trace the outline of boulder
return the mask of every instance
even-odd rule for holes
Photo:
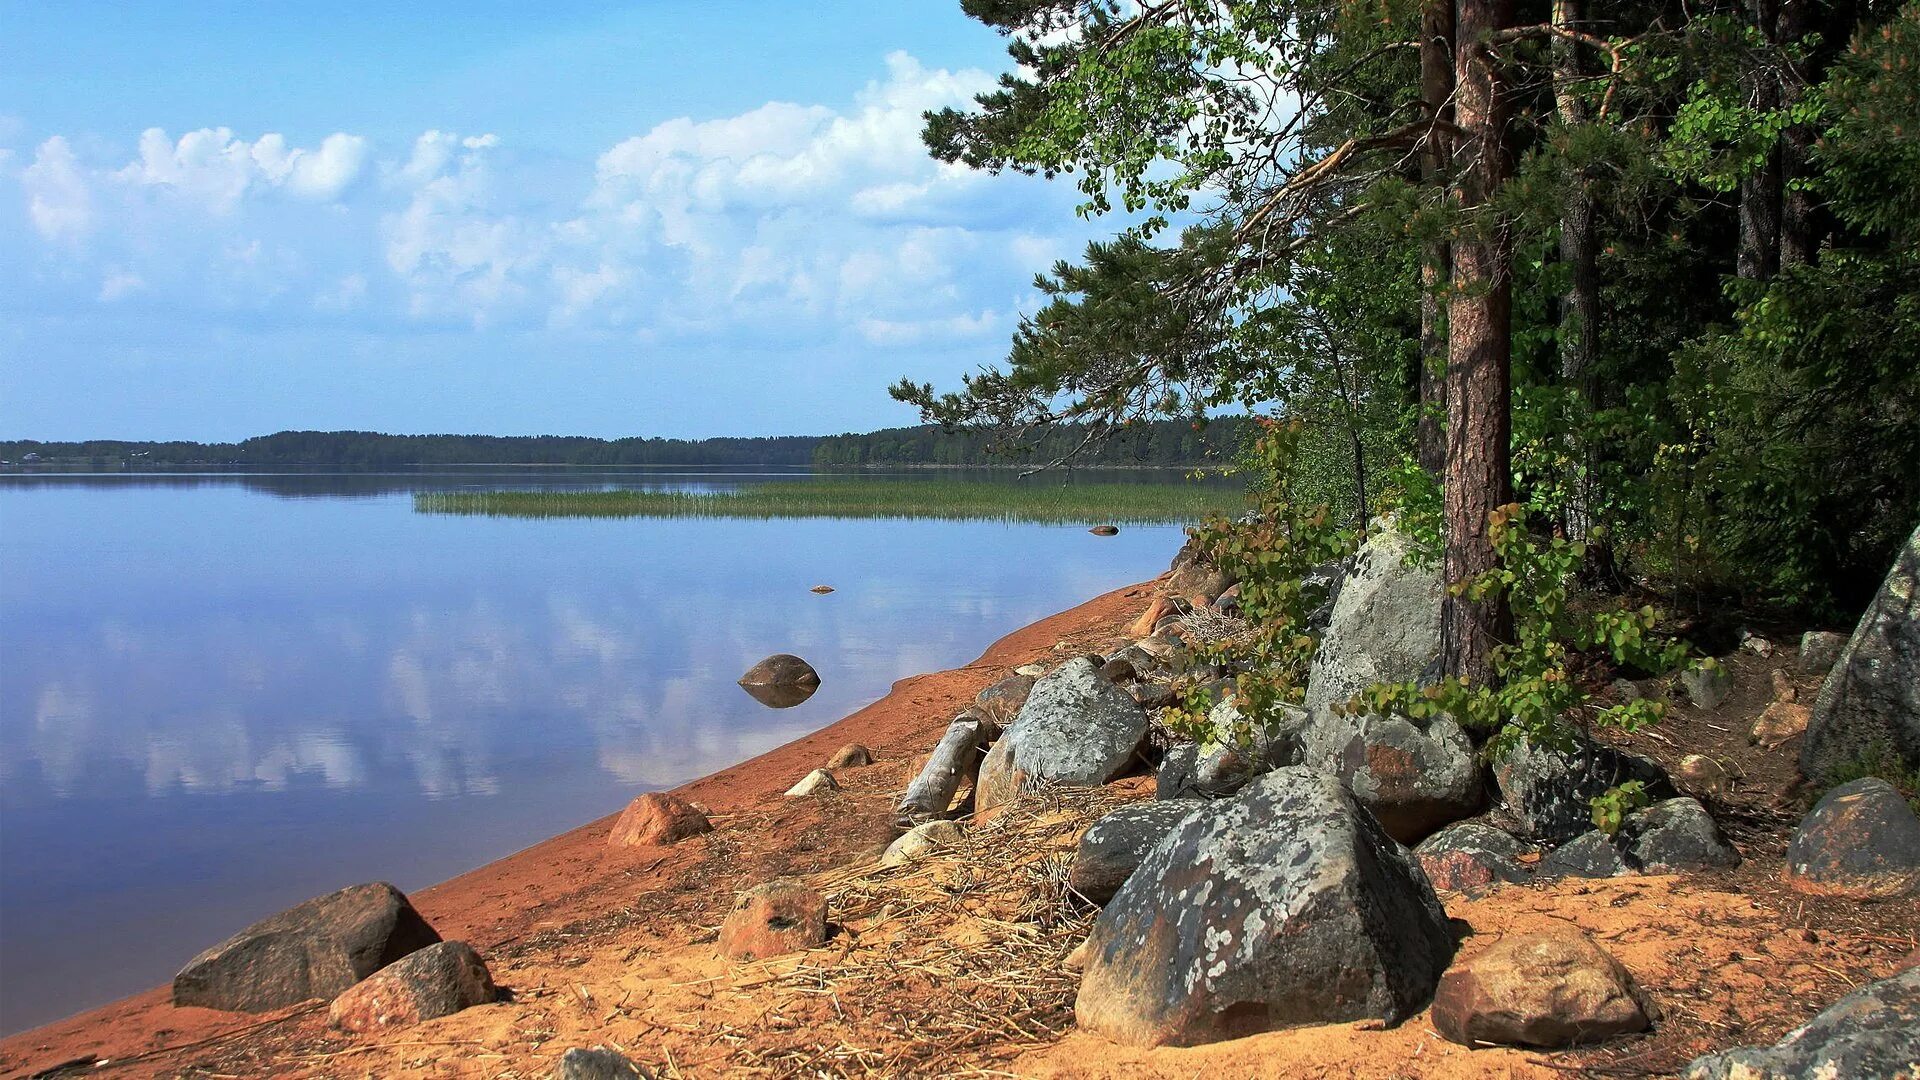
[[[1591,799],[1626,781],[1637,780],[1645,784],[1649,797],[1660,798],[1672,795],[1672,786],[1658,766],[1645,759],[1595,743],[1583,736],[1575,736],[1570,752],[1522,740],[1494,764],[1494,776],[1500,795],[1519,823],[1522,837],[1555,844],[1572,838],[1592,828]]]
[[[1414,849],[1414,855],[1435,888],[1456,892],[1480,889],[1496,883],[1524,882],[1529,877],[1518,858],[1528,850],[1527,845],[1503,830],[1477,822],[1462,822],[1447,827],[1427,838]]]
[[[601,1048],[590,1049],[574,1048],[565,1052],[553,1073],[553,1080],[651,1080],[625,1056],[613,1050]]]
[[[1422,1009],[1453,953],[1454,939],[1446,916],[1418,864],[1334,778],[1298,766],[1269,772],[1232,800],[1212,804],[1191,814],[1156,845],[1095,921],[1076,1011],[1080,1026],[1127,1045],[1190,1045],[1298,1024],[1379,1018],[1394,1022]]]
[[[330,1000],[381,968],[441,940],[398,889],[385,881],[355,886],[307,901],[252,925],[195,957],[173,978],[172,1004],[245,1012],[263,1012],[315,998]]]
[[[789,654],[775,654],[764,659],[751,668],[738,680],[738,684],[759,702],[773,708],[785,708],[804,702],[819,688],[820,680],[814,668],[803,659]]]
[[[1681,760],[1673,779],[1678,788],[1693,796],[1722,795],[1727,791],[1730,780],[1728,769],[1718,761],[1703,754],[1689,754]]]
[[[1850,993],[1772,1046],[1740,1048],[1695,1059],[1686,1070],[1687,1080],[1801,1080],[1805,1078],[1887,1078],[1920,1076],[1920,967],[1914,967]]]
[[[1741,860],[1702,805],[1690,797],[1672,798],[1628,814],[1614,835],[1593,829],[1549,854],[1538,867],[1541,877],[1610,877],[1635,872],[1666,874],[1737,866]]]
[[[849,743],[838,749],[825,765],[828,770],[835,770],[868,766],[874,761],[872,753],[865,745],[857,743]]]
[[[976,698],[976,705],[990,717],[1003,724],[1017,714],[1028,698],[1036,681],[1036,676],[1029,674],[1014,674],[1003,678],[979,693]]]
[[[1118,654],[1105,660],[1098,668],[1100,676],[1110,682],[1117,684],[1131,682],[1136,678],[1137,671],[1132,659],[1127,656]]]
[[[1687,668],[1680,673],[1681,684],[1690,702],[1695,708],[1706,710],[1717,708],[1730,694],[1732,686],[1731,675],[1725,665],[1709,660],[1700,665]]]
[[[491,1003],[498,994],[485,962],[467,943],[456,941],[443,941],[410,954],[372,974],[334,999],[329,1010],[329,1023],[337,1029],[361,1033],[387,1031],[446,1016],[474,1006]]]
[[[1172,683],[1167,682],[1138,680],[1126,686],[1126,690],[1130,697],[1145,709],[1154,710],[1166,708],[1176,703],[1178,695]]]
[[[1616,698],[1623,703],[1628,703],[1640,700],[1645,696],[1638,684],[1625,678],[1616,678],[1610,682],[1610,686]]]
[[[1443,975],[1436,990],[1431,1015],[1435,1027],[1445,1038],[1469,1047],[1487,1043],[1556,1049],[1646,1030],[1651,1025],[1629,977],[1618,961],[1582,933],[1507,935],[1467,962],[1454,966]]]
[[[673,844],[690,837],[712,831],[713,827],[706,814],[683,798],[666,792],[649,792],[638,796],[624,809],[609,835],[608,844],[613,847],[660,846]]]
[[[1869,763],[1884,766],[1898,764],[1907,771],[1920,771],[1920,530],[1915,530],[1827,676],[1814,703],[1802,749],[1801,772],[1811,779],[1822,783],[1847,766]]]
[[[1419,678],[1439,656],[1442,585],[1439,566],[1422,564],[1414,558],[1412,539],[1390,527],[1377,529],[1354,555],[1351,570],[1342,579],[1319,646],[1311,664],[1304,705],[1313,714],[1330,704],[1345,701],[1364,688],[1378,682],[1401,682]]]
[[[1786,876],[1788,884],[1799,891],[1864,899],[1920,895],[1920,820],[1892,784],[1870,776],[1838,786],[1824,796],[1796,829],[1787,852]]]
[[[1829,631],[1808,631],[1802,635],[1797,657],[1798,667],[1802,674],[1826,676],[1838,660],[1848,641],[1847,635]]]
[[[1318,565],[1306,572],[1300,580],[1303,604],[1308,613],[1304,622],[1304,631],[1313,635],[1322,635],[1331,621],[1338,595],[1349,570],[1348,560],[1343,558]]]
[[[1599,878],[1622,876],[1633,872],[1627,862],[1624,843],[1598,830],[1592,830],[1562,845],[1546,855],[1537,866],[1538,877],[1549,880],[1566,877]]]
[[[839,790],[839,785],[832,773],[824,769],[814,769],[784,793],[789,797],[803,797],[826,793]]]
[[[1035,662],[1019,666],[1014,669],[1015,674],[1030,679],[1036,680],[1046,673],[1045,665]]]
[[[1097,536],[1108,537],[1116,535],[1120,532],[1119,527],[1108,524],[1104,524],[1092,527],[1088,531],[1092,534]]]
[[[1074,890],[1096,905],[1108,902],[1145,857],[1172,829],[1205,804],[1201,799],[1182,799],[1131,804],[1117,809],[1092,824],[1080,837],[1068,882]]]
[[[1750,742],[1768,750],[1774,749],[1794,737],[1805,733],[1810,717],[1810,711],[1806,706],[1790,701],[1777,700],[1769,703],[1756,720],[1749,733]]]
[[[1466,732],[1450,717],[1440,716],[1422,725],[1400,716],[1338,714],[1328,711],[1315,716],[1302,737],[1302,763],[1337,775],[1395,839],[1411,845],[1443,826],[1475,814],[1484,803],[1485,779],[1476,750]]]
[[[1188,743],[1170,749],[1157,771],[1156,795],[1157,799],[1222,798],[1239,790],[1256,777],[1279,766],[1300,763],[1301,739],[1311,720],[1306,712],[1282,705],[1277,720],[1269,727],[1248,728],[1235,702],[1223,699],[1208,713],[1214,735],[1205,746]]]
[[[722,956],[738,960],[756,960],[810,948],[825,942],[827,902],[821,893],[797,881],[777,880],[754,887],[741,894],[722,925],[718,945]]]
[[[964,835],[964,827],[957,822],[946,820],[935,820],[914,827],[894,840],[882,854],[879,865],[884,868],[892,868],[906,865],[924,858],[938,850],[958,842]]]
[[[1166,596],[1155,596],[1139,616],[1128,628],[1128,637],[1136,639],[1150,636],[1160,620],[1170,614],[1174,613],[1172,602]]]
[[[1069,661],[1037,682],[1020,711],[982,763],[976,788],[975,810],[987,810],[1010,801],[1031,784],[1044,782],[1069,786],[1098,786],[1119,777],[1132,765],[1150,727],[1147,713],[1122,689],[1102,678],[1091,659],[1083,657]]]

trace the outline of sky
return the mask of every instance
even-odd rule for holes
[[[0,0],[0,409],[0,438],[234,439],[288,429],[686,437],[851,432],[918,421],[884,389],[901,375],[943,384],[1002,357],[1020,313],[1038,306],[1032,276],[1113,227],[1075,219],[1072,183],[976,172],[931,160],[918,138],[924,110],[967,103],[1009,65],[1000,37],[962,15],[957,0],[714,0],[204,3],[193,0]]]

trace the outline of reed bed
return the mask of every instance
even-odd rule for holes
[[[1234,513],[1244,507],[1244,497],[1236,487],[1198,483],[1121,483],[993,482],[931,479],[922,481],[812,480],[756,484],[725,491],[657,491],[626,489],[583,491],[513,490],[415,493],[414,508],[420,513],[525,518],[907,518],[1073,524],[1153,524],[1197,522],[1214,513]]]

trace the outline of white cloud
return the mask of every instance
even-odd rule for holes
[[[27,199],[30,218],[41,235],[49,240],[72,244],[83,238],[91,228],[93,218],[91,194],[67,139],[56,135],[43,142],[36,152],[34,163],[22,172],[22,185]]]
[[[300,197],[322,200],[336,199],[359,175],[369,152],[365,138],[341,133],[330,135],[315,149],[288,147],[283,135],[268,132],[252,143],[236,138],[230,128],[204,128],[182,134],[176,142],[158,127],[147,129],[140,137],[138,159],[117,172],[118,178],[130,184],[163,188],[198,201],[215,214],[231,212],[252,187],[282,188]]]
[[[100,300],[108,302],[120,299],[145,287],[145,281],[137,274],[118,267],[111,267],[103,278],[98,296]]]

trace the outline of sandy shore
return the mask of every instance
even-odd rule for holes
[[[951,717],[980,690],[1015,666],[1054,654],[1056,643],[1084,636],[1109,637],[1144,605],[1150,583],[1119,589],[1008,634],[963,668],[903,678],[880,700],[812,734],[674,790],[707,807],[724,830],[727,817],[762,807],[847,742],[867,744],[881,761],[901,763],[930,746]],[[692,845],[642,852],[645,858],[608,850],[604,839],[620,807],[609,807],[609,815],[412,895],[417,907],[445,938],[466,940],[486,954],[541,930],[591,920],[687,870],[699,857]],[[170,1075],[184,1064],[176,1054],[260,1024],[262,1017],[170,1006],[167,988],[161,987],[0,1040],[0,1075],[27,1076],[63,1063],[90,1059],[124,1064],[113,1075]],[[861,831],[873,831],[875,823],[861,822]]]

